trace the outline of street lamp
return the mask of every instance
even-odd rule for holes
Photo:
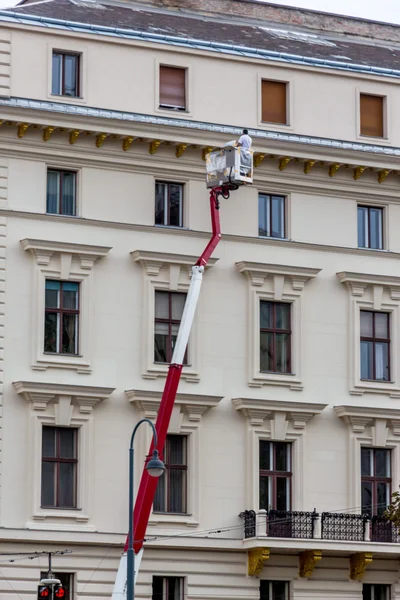
[[[160,460],[157,448],[158,441],[157,434],[154,424],[148,418],[142,418],[136,425],[132,433],[129,450],[129,521],[127,559],[127,600],[134,600],[134,586],[135,560],[133,542],[134,518],[134,451],[133,444],[135,435],[138,428],[142,423],[146,422],[152,427],[154,446],[153,455],[146,465],[146,469],[151,477],[160,477],[165,469],[164,463]]]

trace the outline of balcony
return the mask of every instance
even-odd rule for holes
[[[253,510],[247,510],[238,515],[244,520],[244,538],[279,538],[311,540],[334,540],[348,542],[363,542],[393,544],[400,542],[400,534],[398,528],[382,517],[358,514],[336,513],[323,512],[320,514],[315,511],[311,512],[281,511],[274,510],[268,511],[261,510],[257,513]]]

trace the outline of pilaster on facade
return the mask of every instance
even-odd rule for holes
[[[154,327],[155,319],[155,291],[162,291],[188,293],[192,269],[199,257],[190,255],[158,252],[143,250],[131,251],[132,260],[142,267],[144,279],[143,314],[142,326],[143,354],[142,375],[143,379],[155,380],[160,377],[165,378],[168,373],[168,363],[156,363],[154,359],[155,355]],[[200,379],[198,340],[199,306],[198,306],[188,344],[188,364],[183,367],[181,378],[190,383],[198,383]],[[214,258],[209,261],[206,270],[212,267],[219,260]]]
[[[268,440],[292,442],[294,446],[293,457],[293,471],[297,474],[294,480],[293,496],[294,510],[302,510],[304,503],[305,466],[304,445],[304,438],[307,429],[306,425],[312,418],[320,414],[327,405],[325,404],[302,402],[292,402],[277,400],[270,400],[259,398],[233,398],[232,402],[234,407],[247,419],[248,427],[246,461],[246,498],[247,506],[258,509],[259,495],[259,446],[260,440]]]
[[[399,359],[400,347],[400,277],[386,275],[349,272],[338,272],[337,276],[339,281],[345,285],[349,292],[350,312],[350,320],[348,329],[350,354],[349,361],[349,388],[350,394],[359,396],[365,393],[374,393],[388,395],[393,398],[400,398],[400,363]],[[362,310],[373,311],[382,311],[390,315],[390,381],[381,380],[373,381],[361,379],[360,334],[360,314]]]
[[[249,368],[248,386],[253,387],[261,387],[265,385],[285,386],[294,391],[299,391],[303,390],[302,371],[302,361],[304,341],[302,337],[302,324],[303,318],[301,300],[306,283],[317,276],[321,269],[315,268],[242,261],[236,263],[237,269],[246,276],[249,284],[249,308],[248,312],[249,324]],[[260,303],[264,300],[291,304],[291,373],[274,373],[261,371],[260,356]]]
[[[96,531],[96,527],[91,521],[91,501],[93,490],[93,470],[92,466],[94,454],[93,409],[112,394],[114,388],[26,381],[16,381],[13,385],[18,395],[30,404],[29,422],[30,420],[28,443],[29,451],[29,484],[26,489],[30,491],[29,503],[31,516],[25,526],[29,529],[57,529],[67,531]],[[69,427],[79,430],[79,459],[77,475],[77,509],[42,508],[41,503],[42,426]]]
[[[4,430],[3,416],[4,396],[3,398],[4,386],[4,364],[5,342],[5,326],[6,304],[6,258],[7,236],[7,217],[0,217],[0,507],[3,506],[2,498],[3,496],[2,492],[3,488],[2,478],[3,468],[3,428]],[[1,507],[0,509],[0,518],[1,516]],[[0,86],[1,84],[1,76],[0,78]]]
[[[30,252],[35,259],[34,270],[35,275],[32,293],[32,368],[40,372],[50,368],[74,369],[79,373],[86,374],[91,373],[93,316],[93,269],[96,262],[107,255],[111,248],[106,246],[101,246],[24,238],[20,242],[23,249]],[[72,355],[49,353],[45,353],[44,348],[45,291],[46,285],[46,280],[70,281],[77,282],[80,287],[80,313],[78,339],[79,343],[78,354]]]

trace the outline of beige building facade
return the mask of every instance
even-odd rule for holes
[[[1,344],[0,599],[34,599],[41,574],[47,570],[47,552],[56,552],[52,566],[68,587],[69,600],[110,598],[128,527],[128,444],[133,427],[142,416],[155,420],[193,266],[211,233],[204,159],[208,152],[238,137],[245,126],[253,139],[254,182],[221,201],[222,240],[206,272],[164,454],[168,469],[159,486],[148,529],[136,594],[142,600],[393,600],[400,599],[398,532],[381,516],[400,482],[400,205],[399,31],[397,27],[238,0],[205,1],[201,14],[192,2],[111,2],[55,0],[27,3],[0,13],[0,332]],[[151,432],[143,426],[136,439],[135,477],[138,483]]]

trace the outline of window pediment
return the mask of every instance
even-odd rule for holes
[[[259,287],[263,286],[267,278],[271,278],[274,283],[274,297],[278,300],[281,298],[285,283],[289,282],[292,289],[297,291],[301,291],[309,280],[316,277],[321,270],[317,268],[300,267],[289,265],[280,265],[264,263],[259,263],[243,261],[235,263],[240,273],[242,273],[247,276],[250,281],[252,286]]]
[[[322,404],[299,402],[291,402],[274,400],[243,398],[232,399],[233,406],[245,416],[253,427],[262,427],[267,419],[271,424],[271,435],[277,439],[284,439],[289,424],[296,430],[300,430],[304,429],[308,421],[316,415],[321,413],[327,405]]]
[[[374,446],[380,446],[385,447],[388,436],[400,436],[400,409],[382,408],[370,408],[355,406],[341,405],[343,406],[335,406],[335,411],[338,417],[342,419],[352,430],[354,434],[362,435],[366,434],[366,429],[371,427],[371,434]]]
[[[193,255],[188,255],[141,250],[136,250],[131,252],[132,259],[142,266],[146,274],[152,276],[158,276],[162,268],[175,265],[176,266],[186,268],[190,277],[192,266],[196,264],[198,257]],[[220,259],[216,258],[211,258],[206,266],[206,270],[212,266]]]
[[[112,247],[99,246],[56,241],[41,240],[25,238],[20,241],[24,250],[29,251],[35,256],[38,265],[49,265],[52,256],[56,254],[66,254],[79,258],[81,269],[91,269],[97,260],[107,255]]]
[[[352,295],[362,297],[366,289],[369,287],[373,288],[374,298],[375,305],[382,295],[379,291],[384,289],[387,290],[392,300],[400,300],[400,277],[392,276],[368,274],[351,272],[338,272],[337,276],[340,282],[346,284],[350,290]]]
[[[188,420],[195,423],[200,421],[203,414],[212,408],[218,405],[224,396],[216,396],[193,394],[177,393],[174,405],[180,408],[181,413],[187,416]],[[125,393],[130,403],[134,405],[143,413],[145,417],[152,419],[156,418],[160,404],[162,392],[153,391],[137,390],[126,390]]]

